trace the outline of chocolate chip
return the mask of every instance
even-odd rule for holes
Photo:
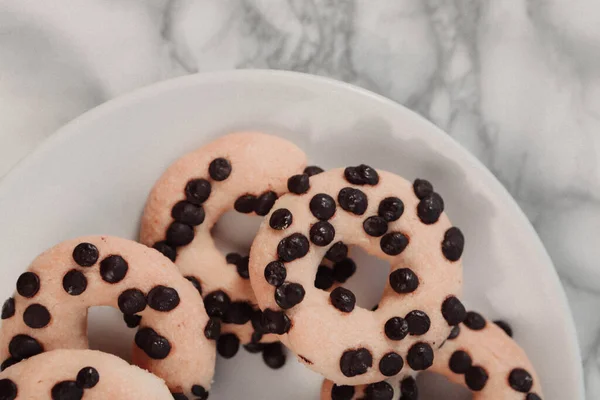
[[[205,337],[210,340],[216,340],[220,337],[221,329],[221,323],[219,319],[215,318],[210,318],[205,327],[204,332]]]
[[[452,340],[459,336],[460,332],[460,327],[461,326],[457,325],[452,328],[450,333],[448,337],[448,340]]]
[[[345,313],[351,312],[355,307],[356,302],[356,298],[354,294],[349,290],[342,287],[336,287],[330,294],[330,300],[332,305],[337,309]]]
[[[266,334],[267,333],[273,333],[281,335],[286,333],[290,330],[291,326],[291,322],[285,313],[281,311],[275,311],[270,309],[266,309],[262,311],[261,320],[261,324]]]
[[[525,400],[542,400],[542,398],[538,395],[535,393],[530,393],[526,396]]]
[[[204,400],[208,399],[209,395],[209,393],[203,386],[199,385],[193,385],[191,389],[192,394],[198,398],[194,400]]]
[[[310,177],[321,173],[325,171],[321,168],[317,166],[307,166],[304,170],[303,172]]]
[[[332,197],[327,194],[323,193],[319,193],[313,196],[309,204],[309,208],[312,214],[318,219],[322,221],[325,221],[331,218],[335,213],[336,209],[336,205],[335,201]]]
[[[142,317],[138,315],[135,315],[123,314],[123,318],[128,328],[134,328],[139,326],[141,322]]]
[[[375,304],[371,309],[371,311],[375,311],[379,308],[379,304]]]
[[[346,258],[341,261],[335,263],[333,267],[333,274],[335,280],[341,283],[345,283],[356,271],[356,265],[354,261],[350,258]]]
[[[413,188],[414,192],[418,199],[422,199],[427,196],[431,194],[434,190],[432,185],[429,181],[422,179],[416,179],[413,184]]]
[[[101,261],[100,266],[100,273],[103,280],[109,283],[116,283],[121,281],[125,276],[128,270],[128,263],[121,256],[117,255],[110,255]]]
[[[309,176],[306,174],[295,175],[290,177],[287,182],[287,187],[289,192],[296,194],[301,194],[305,193],[309,190],[310,186],[309,181]]]
[[[442,242],[442,252],[445,257],[450,261],[455,261],[459,260],[463,252],[465,240],[463,235],[459,228],[451,227],[445,233],[444,238]]]
[[[64,275],[62,283],[64,291],[73,296],[77,296],[81,294],[86,290],[87,286],[87,279],[84,274],[77,270],[74,269],[69,271]]]
[[[158,285],[151,289],[148,294],[147,298],[148,304],[152,309],[163,312],[167,312],[172,310],[176,308],[180,303],[180,299],[178,293],[174,288]]]
[[[232,253],[228,253],[225,258],[226,258],[226,263],[235,265],[236,264],[240,261],[242,257],[240,254],[233,252]]]
[[[38,304],[30,304],[26,309],[23,314],[23,319],[26,325],[34,329],[38,329],[42,328],[46,326],[50,323],[51,316],[48,310],[45,306]]]
[[[205,179],[194,179],[189,181],[186,185],[185,190],[186,199],[190,202],[194,204],[199,205],[203,204],[209,197],[211,193],[211,185],[209,181]]]
[[[384,218],[377,216],[371,216],[364,220],[363,224],[363,228],[366,233],[371,236],[375,237],[379,237],[385,234],[388,228],[388,224]]]
[[[368,200],[366,195],[361,190],[349,187],[347,187],[340,190],[338,194],[338,202],[343,209],[356,215],[363,215],[368,207]]]
[[[267,191],[259,196],[256,201],[254,210],[257,215],[261,216],[265,216],[268,214],[275,203],[278,197],[276,193],[272,191]]]
[[[235,324],[242,325],[250,321],[253,313],[253,309],[251,304],[247,302],[241,301],[231,302],[223,318],[223,322]]]
[[[186,279],[192,283],[192,284],[196,289],[199,293],[201,296],[202,294],[202,289],[200,281],[195,277],[193,276],[185,276]]]
[[[159,241],[154,244],[153,247],[155,249],[161,253],[166,257],[173,262],[176,260],[177,254],[177,253],[174,247],[170,246],[166,241]]]
[[[293,217],[291,212],[288,209],[282,208],[273,212],[269,220],[269,224],[271,228],[278,230],[282,230],[286,229],[291,225],[293,221]]]
[[[239,212],[245,214],[252,213],[255,209],[257,199],[255,195],[249,194],[240,196],[235,202],[234,205],[234,209]]]
[[[430,367],[433,363],[434,355],[433,350],[429,344],[420,342],[411,346],[408,352],[407,357],[407,361],[409,365],[413,370],[417,371],[424,370]]]
[[[314,286],[319,289],[328,290],[332,286],[334,282],[333,269],[329,267],[324,265],[320,265],[317,270],[316,277],[315,276]]]
[[[400,383],[401,400],[418,400],[418,387],[416,381],[413,377],[409,376],[402,380]]]
[[[200,205],[195,205],[190,202],[186,201],[180,201],[172,208],[171,215],[174,220],[181,223],[192,226],[196,226],[202,224],[205,218],[205,213],[204,208]]]
[[[407,236],[399,232],[391,232],[386,234],[381,238],[380,243],[380,247],[382,251],[386,254],[391,256],[395,256],[401,254],[409,244],[409,240]]]
[[[508,379],[510,386],[515,390],[519,392],[527,393],[532,388],[533,384],[533,379],[531,375],[525,370],[521,368],[514,368],[510,373]]]
[[[335,236],[335,230],[333,226],[329,222],[325,221],[320,221],[311,226],[309,234],[311,242],[318,246],[326,246],[330,244],[333,240]]]
[[[411,293],[417,289],[419,285],[419,278],[411,269],[407,268],[402,268],[392,272],[389,276],[389,281],[390,285],[395,292],[401,294]]]
[[[465,382],[469,389],[473,391],[479,391],[483,389],[488,379],[488,375],[486,371],[482,367],[476,366],[471,366],[465,374]]]
[[[275,300],[278,305],[283,309],[289,309],[295,306],[301,302],[304,298],[305,294],[305,290],[301,284],[289,282],[286,282],[281,285],[275,290]]]
[[[394,352],[389,352],[382,357],[379,363],[379,369],[381,373],[385,376],[390,377],[398,374],[402,370],[404,363],[402,357],[398,354]]]
[[[98,383],[100,378],[98,372],[95,368],[87,366],[81,369],[78,373],[76,379],[77,384],[81,387],[85,389],[93,388]]]
[[[340,241],[333,244],[325,254],[325,258],[331,261],[335,262],[339,262],[347,258],[348,252],[348,247],[342,242]]]
[[[402,215],[404,211],[404,206],[403,201],[396,197],[387,197],[380,202],[378,209],[378,216],[384,219],[385,221],[390,222],[398,220]]]
[[[387,337],[392,340],[402,340],[408,335],[409,331],[408,324],[403,318],[399,317],[393,317],[388,320],[385,324],[384,330]]]
[[[379,182],[379,178],[378,174],[374,168],[364,164],[354,167],[347,167],[344,172],[344,175],[347,181],[353,184],[360,185],[375,185]]]
[[[339,385],[333,384],[331,392],[331,400],[352,400],[354,396],[355,392],[355,388],[353,386],[343,385]]]
[[[430,319],[426,313],[422,311],[418,310],[413,310],[406,315],[405,319],[408,325],[408,329],[410,334],[414,336],[422,335],[429,331],[431,323]]]
[[[460,300],[454,296],[449,296],[443,303],[441,309],[442,314],[447,323],[452,326],[457,325],[465,320],[466,316],[466,310],[464,306]]]
[[[267,265],[264,271],[264,276],[266,281],[271,285],[277,287],[283,284],[287,275],[287,272],[285,266],[282,262],[278,261],[274,261],[267,264]]]
[[[9,357],[1,363],[0,367],[0,371],[3,371],[11,366],[16,364],[20,362],[22,360],[13,357]],[[1,394],[1,390],[0,392]]]
[[[210,163],[208,171],[211,178],[216,181],[223,181],[229,177],[232,170],[232,167],[230,163],[227,159],[221,157],[215,159]]]
[[[175,247],[184,246],[192,242],[194,235],[194,228],[189,225],[178,222],[175,221],[169,225],[166,234],[167,243]]]
[[[440,216],[444,210],[444,203],[442,197],[437,193],[434,192],[421,199],[417,206],[417,214],[420,220],[425,224],[432,224],[438,221]]]
[[[15,315],[15,302],[14,298],[10,297],[3,303],[1,315],[1,319],[7,319]]]
[[[384,381],[380,381],[382,382],[373,383],[366,386],[364,394],[365,394],[364,400],[392,400],[394,396],[394,391],[391,385]]]
[[[267,366],[273,369],[279,369],[284,365],[286,360],[286,356],[281,343],[279,342],[273,342],[265,345],[262,355],[263,360]]]
[[[34,356],[43,352],[44,351],[42,345],[35,339],[30,336],[22,334],[14,335],[9,344],[9,352],[11,356],[17,359],[25,359]]]
[[[454,352],[451,356],[449,360],[449,367],[451,371],[457,374],[463,374],[467,372],[472,365],[472,359],[467,352],[459,350]]]
[[[79,400],[83,398],[84,393],[84,389],[78,385],[76,381],[63,381],[54,385],[51,390],[51,394],[52,400]]]
[[[340,359],[340,368],[343,374],[347,377],[352,377],[366,373],[369,368],[372,367],[372,356],[369,350],[363,348],[359,348],[355,350],[348,350],[343,353]]]
[[[207,314],[211,317],[215,317],[222,318],[225,314],[231,303],[229,296],[224,292],[220,290],[211,292],[204,297],[204,303],[206,310]]]
[[[243,345],[244,349],[250,353],[254,354],[259,353],[263,351],[265,347],[265,344],[263,343],[250,342],[250,343]]]
[[[118,299],[118,306],[121,312],[132,315],[138,313],[142,311],[146,308],[146,298],[143,292],[135,288],[124,290],[119,296]]]
[[[168,340],[149,327],[146,327],[139,330],[136,334],[134,339],[137,346],[145,352],[151,359],[163,359],[167,357],[171,350],[171,346]]]
[[[238,352],[239,348],[240,342],[238,338],[235,334],[228,333],[228,334],[221,335],[217,341],[217,350],[220,355],[224,358],[229,359],[233,357]]]
[[[308,253],[309,247],[309,242],[307,238],[303,235],[299,233],[295,233],[282,239],[279,243],[277,248],[277,252],[280,260],[284,262],[290,262],[296,259],[304,257]]]
[[[245,257],[241,257],[236,263],[236,269],[238,273],[239,276],[244,279],[249,279],[249,258],[250,257],[246,256]]]
[[[497,320],[493,322],[506,333],[509,337],[513,337],[513,332],[511,326],[506,322],[502,320]]]
[[[464,321],[464,325],[473,330],[480,330],[486,327],[486,320],[479,314],[475,312],[469,311],[471,312],[467,312],[466,317]]]
[[[255,332],[253,332],[251,339],[252,340],[256,342],[260,341],[264,332],[264,328],[262,324],[262,311],[259,309],[254,309],[251,318],[251,324]]]
[[[16,385],[12,380],[6,378],[0,380],[0,399],[5,400],[12,400],[16,399],[18,393],[18,389]]]
[[[99,257],[99,252],[96,246],[90,243],[83,242],[77,245],[74,249],[72,256],[75,262],[79,265],[83,267],[89,267],[95,264]]]
[[[171,393],[171,396],[172,394],[174,400],[189,400],[187,396],[182,393]]]
[[[40,288],[40,281],[38,275],[32,272],[23,272],[19,277],[16,284],[16,288],[18,293],[22,296],[27,298],[31,298],[36,295]]]

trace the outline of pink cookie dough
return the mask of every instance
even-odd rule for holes
[[[265,218],[253,243],[250,254],[250,279],[260,307],[263,311],[263,325],[272,332],[279,334],[281,339],[308,367],[341,385],[358,385],[383,381],[390,376],[401,378],[415,370],[423,370],[431,366],[434,350],[447,338],[452,326],[461,322],[465,315],[464,308],[458,299],[462,290],[462,266],[460,260],[465,240],[458,229],[453,227],[444,213],[442,200],[427,181],[418,180],[413,184],[394,174],[361,165],[356,167],[331,170],[311,177],[309,189],[303,194],[287,194],[279,198],[269,216]],[[355,245],[390,263],[391,273],[378,309],[374,312],[354,305],[353,294],[335,289],[331,293],[315,288],[313,284],[319,263],[329,248],[341,241],[347,245]],[[271,226],[273,215],[288,212],[294,220],[285,230],[275,229]],[[403,360],[404,367],[398,372],[387,362],[392,360],[397,368],[399,357]],[[272,270],[286,272],[285,280],[273,278]],[[399,209],[397,198],[403,203],[403,212],[398,217]]]
[[[143,399],[148,400],[164,400],[172,397],[164,382],[153,374],[131,365],[116,356],[92,350],[66,350],[62,349],[40,354],[22,362],[0,373],[0,398],[8,400],[17,399],[40,400],[69,398],[67,399],[84,398],[88,400],[102,400],[106,399],[117,400]]]
[[[215,364],[215,342],[206,338],[204,333],[209,320],[198,292],[179,272],[175,265],[155,250],[129,240],[106,236],[89,236],[63,242],[39,255],[17,281],[17,293],[3,305],[0,341],[0,357],[4,368],[43,351],[58,349],[84,349],[88,348],[87,327],[87,311],[90,306],[113,306],[125,313],[137,314],[142,317],[133,348],[133,363],[163,378],[172,392],[190,394],[194,385],[210,390]]]
[[[210,231],[224,213],[235,208],[239,212],[265,215],[277,197],[287,191],[287,180],[292,175],[301,173],[306,164],[306,156],[296,145],[284,139],[256,132],[241,132],[226,135],[182,157],[169,167],[157,182],[148,197],[141,224],[140,241],[149,246],[154,246],[174,261],[183,275],[199,283],[209,315],[230,321],[222,325],[222,334],[235,334],[243,344],[251,343],[254,330],[250,320],[250,311],[257,310],[256,301],[247,276],[247,259],[236,257],[229,260],[216,248]],[[222,291],[228,299],[237,310],[236,316],[229,319],[224,302],[215,301],[215,292],[223,297]],[[261,342],[272,342],[278,339],[273,335],[264,335]],[[245,262],[246,266],[242,266],[242,277],[234,263]]]

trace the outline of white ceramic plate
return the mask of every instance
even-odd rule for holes
[[[241,129],[261,130],[291,139],[308,153],[312,162],[327,168],[365,163],[403,175],[411,180],[419,176],[430,180],[443,196],[450,219],[465,232],[465,299],[468,306],[492,318],[503,318],[513,325],[516,340],[526,349],[541,377],[546,400],[583,399],[582,375],[573,323],[561,286],[550,260],[529,222],[499,182],[473,157],[438,128],[407,109],[375,94],[335,81],[296,73],[265,71],[235,71],[185,77],[151,86],[96,108],[61,129],[2,180],[0,188],[0,262],[3,278],[0,284],[0,294],[7,297],[13,292],[15,279],[38,253],[62,240],[80,235],[100,233],[136,238],[141,211],[150,188],[163,171],[174,159],[222,134]],[[263,365],[259,355],[251,355],[242,350],[233,360],[220,360],[211,399],[315,399],[322,379],[291,359],[282,370],[272,371]],[[127,355],[131,344],[120,336],[126,329],[116,311],[101,309],[94,310],[90,335],[93,346]],[[359,274],[381,288],[386,275],[385,269],[361,259],[358,263],[377,271]],[[374,303],[378,292],[364,294]],[[221,229],[233,225],[228,219]]]

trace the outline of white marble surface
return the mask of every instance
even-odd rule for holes
[[[233,68],[270,68],[295,70],[329,76],[363,86],[410,107],[435,122],[481,159],[512,193],[534,224],[556,265],[573,309],[583,356],[588,400],[600,398],[600,201],[600,5],[597,0],[326,0],[319,1],[237,0],[167,1],[101,0],[0,0],[0,176],[61,125],[100,103],[141,86],[183,74]]]

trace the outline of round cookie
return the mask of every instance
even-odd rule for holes
[[[263,222],[251,248],[250,275],[252,285],[263,313],[263,325],[268,331],[280,335],[282,341],[310,368],[341,385],[367,384],[386,380],[387,359],[402,359],[402,375],[429,368],[433,363],[434,349],[446,339],[452,327],[464,319],[466,312],[459,299],[462,286],[462,266],[460,260],[465,240],[459,229],[452,226],[443,211],[443,201],[427,181],[417,180],[412,184],[398,176],[363,165],[324,172],[311,178],[309,189],[301,194],[286,194],[278,199],[271,214]],[[338,241],[361,247],[370,253],[389,262],[392,268],[379,307],[373,312],[357,306],[352,292],[339,287],[329,293],[315,288],[313,284],[320,260]],[[293,222],[285,229],[272,229],[269,218],[282,210],[290,214]],[[271,283],[269,270],[281,270],[286,279]]]
[[[223,323],[218,348],[220,354],[228,358],[236,354],[240,343],[249,345],[249,351],[259,351],[258,342],[272,342],[278,339],[273,335],[264,335],[259,326],[260,314],[248,277],[248,257],[236,254],[223,255],[216,247],[210,231],[225,212],[232,210],[247,214],[254,213],[261,216],[268,214],[277,197],[288,191],[288,177],[290,189],[298,190],[302,183],[308,183],[309,176],[319,172],[319,167],[309,167],[303,175],[306,160],[305,154],[294,144],[281,138],[254,132],[241,132],[224,136],[180,158],[167,169],[157,182],[148,197],[141,224],[140,241],[149,246],[153,246],[176,263],[182,274],[192,281],[203,295],[208,314],[212,317],[221,319]],[[282,227],[288,223],[283,214],[276,222]]]
[[[163,400],[173,397],[161,379],[113,355],[91,350],[62,350],[50,351],[28,359],[0,373],[0,399],[7,400],[19,399],[38,400],[75,400],[84,398],[88,400],[112,399],[117,400],[142,399],[151,400]]]
[[[17,293],[5,302],[3,309],[0,342],[0,357],[3,369],[24,359],[46,351],[57,349],[84,349],[88,347],[87,328],[87,311],[89,307],[101,305],[119,308],[124,314],[143,316],[133,347],[133,363],[147,369],[166,381],[171,391],[175,393],[191,394],[195,388],[210,389],[215,363],[215,342],[206,337],[205,332],[213,323],[206,314],[201,298],[193,285],[181,275],[174,264],[153,249],[129,240],[106,236],[89,236],[63,242],[38,256],[16,282]]]

